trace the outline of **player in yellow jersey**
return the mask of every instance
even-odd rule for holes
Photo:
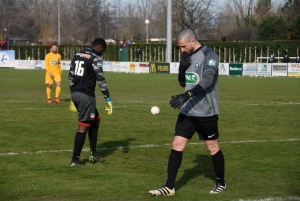
[[[62,72],[61,65],[61,56],[58,52],[57,54],[57,46],[56,44],[52,44],[50,49],[50,53],[47,54],[45,58],[46,74],[45,78],[45,82],[47,86],[46,90],[47,98],[47,102],[49,103],[53,102],[51,100],[51,90],[53,82],[53,79],[56,83],[55,102],[60,104],[59,95],[61,91],[61,76]]]

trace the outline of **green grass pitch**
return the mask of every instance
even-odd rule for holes
[[[83,200],[124,201],[165,200],[192,201],[196,200],[215,201],[232,201],[269,199],[270,201],[281,200],[300,200],[300,79],[283,77],[279,78],[241,77],[219,76],[219,103],[220,109],[219,122],[220,136],[219,141],[225,157],[226,165],[226,178],[228,190],[222,194],[212,195],[208,193],[214,185],[214,174],[211,158],[203,143],[195,135],[187,146],[184,152],[182,165],[179,171],[176,183],[176,197],[150,197],[148,191],[159,187],[164,184],[166,177],[167,162],[173,136],[174,127],[179,110],[175,110],[169,106],[170,96],[184,92],[177,82],[177,75],[105,73],[114,107],[113,114],[108,116],[104,109],[105,101],[98,87],[97,90],[97,107],[101,115],[101,124],[98,143],[99,153],[106,157],[106,162],[82,168],[69,168],[72,153],[74,136],[77,129],[77,115],[68,110],[70,97],[68,86],[67,71],[63,72],[62,92],[60,97],[63,103],[46,104],[46,88],[44,82],[45,70],[24,70],[0,69],[0,144],[0,200],[35,201],[79,201]],[[87,162],[89,145],[87,139],[80,159]],[[155,116],[150,113],[150,108],[155,105],[160,108],[161,113]],[[51,92],[54,97],[55,84]]]

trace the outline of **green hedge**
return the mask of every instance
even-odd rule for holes
[[[33,60],[44,60],[47,53],[49,53],[50,47],[48,46],[36,45],[38,46],[11,46],[10,48],[11,50],[15,50],[15,59],[21,60],[25,60],[29,58]],[[71,59],[75,53],[89,46],[85,46],[81,45],[82,46],[76,45],[60,45],[59,44],[58,51],[61,55],[63,60],[71,60]],[[118,46],[114,45],[107,45],[106,51],[103,55],[103,59],[107,61],[117,61],[119,60],[119,56],[118,52],[119,50]]]
[[[276,57],[282,58],[286,51],[290,57],[295,57],[299,54],[300,44],[300,40],[296,41],[264,41],[242,42],[204,42],[202,43],[213,48],[219,56],[221,62],[241,63],[256,62],[256,58],[260,56],[267,57],[274,53]],[[140,61],[159,62],[165,62],[166,44],[133,44],[134,45],[128,45],[128,61],[135,61],[135,51],[138,45],[139,45],[142,50]],[[16,59],[20,59],[23,60],[29,58],[37,60],[42,60],[45,58],[45,54],[49,52],[49,46],[12,46],[9,48],[15,50]],[[88,46],[70,45],[59,45],[59,52],[62,56],[63,60],[70,60],[75,53]],[[120,57],[119,45],[107,45],[107,49],[102,58],[106,61],[119,61]],[[172,51],[172,61],[180,61],[180,48],[175,44],[173,44]]]

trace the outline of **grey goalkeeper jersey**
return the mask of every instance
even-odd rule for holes
[[[189,90],[193,88],[197,85],[200,85],[204,90],[190,99],[185,103],[181,109],[181,113],[189,116],[193,116],[206,117],[215,115],[219,114],[218,101],[218,71],[219,59],[217,55],[214,50],[204,45],[202,45],[199,49],[194,52],[191,57],[191,63],[190,67],[186,70],[185,75],[186,84],[185,91]]]

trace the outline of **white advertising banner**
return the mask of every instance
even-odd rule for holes
[[[43,60],[16,60],[15,65],[16,65],[15,68],[18,69],[45,69],[45,61]]]
[[[258,63],[257,66],[257,76],[271,76],[271,70],[272,64],[264,63]]]
[[[288,66],[288,76],[295,76],[300,77],[300,63],[289,63]]]
[[[219,75],[229,75],[229,63],[219,63]]]
[[[113,62],[112,65],[112,71],[115,72],[121,72],[128,73],[129,71],[129,67],[130,63],[128,62]]]
[[[15,60],[15,68],[18,69],[46,69],[45,65],[45,61],[43,60]],[[71,61],[61,61],[62,69],[63,70],[68,70],[70,69]]]
[[[242,75],[245,76],[256,76],[257,74],[257,64],[255,63],[244,63],[243,66],[243,70]]]
[[[61,61],[61,64],[62,70],[68,70],[69,71],[70,70],[71,62],[72,61]]]
[[[112,71],[112,62],[108,61],[103,61],[103,66],[102,64],[103,70],[104,72],[108,72]]]
[[[9,67],[14,68],[15,66],[15,51],[13,50],[0,50],[0,67]]]
[[[287,63],[273,63],[272,66],[272,76],[287,76],[288,68],[288,67]]]
[[[149,73],[149,63],[147,62],[141,62],[137,63],[138,65],[138,72],[141,73]]]
[[[139,73],[138,70],[137,65],[139,64],[136,62],[130,62],[129,67],[129,72],[132,73]]]
[[[171,62],[170,65],[170,74],[178,74],[179,64],[179,62]]]

